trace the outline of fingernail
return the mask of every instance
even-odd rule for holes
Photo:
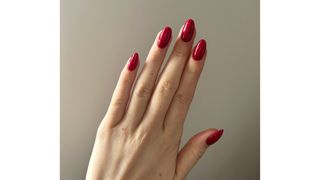
[[[165,48],[168,44],[171,38],[172,31],[170,27],[166,26],[161,32],[158,39],[157,43],[159,48]]]
[[[193,53],[192,56],[193,54],[193,59],[197,61],[201,60],[203,57],[205,53],[206,49],[206,41],[203,39],[201,39],[198,43],[194,49]]]
[[[192,19],[188,19],[185,23],[182,29],[181,35],[181,39],[185,42],[187,42],[191,40],[194,32],[195,26],[194,21]]]
[[[216,131],[211,135],[208,137],[206,141],[207,145],[211,145],[216,142],[220,139],[222,135],[224,130],[223,129],[219,129],[221,130]]]
[[[137,66],[139,61],[139,57],[138,53],[135,52],[131,57],[129,60],[128,65],[128,70],[133,71],[135,70]]]

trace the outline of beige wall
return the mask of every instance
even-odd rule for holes
[[[225,128],[225,133],[220,142],[210,148],[190,174],[188,179],[207,180],[215,179],[224,180],[259,180],[259,14],[259,0],[218,0],[198,1],[184,0],[174,1],[164,0],[160,1],[140,0],[136,1],[80,0],[61,0],[61,180],[77,180],[84,179],[88,162],[94,141],[95,132],[106,110],[120,71],[133,51],[139,51],[142,61],[147,54],[156,34],[165,25],[172,26],[175,37],[186,18],[190,17],[195,19],[197,30],[197,39],[206,38],[208,45],[208,52],[207,61],[185,124],[185,131],[182,143],[194,134],[203,129],[210,127]]]

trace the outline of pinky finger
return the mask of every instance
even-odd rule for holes
[[[100,128],[107,127],[113,127],[120,122],[124,115],[130,94],[132,86],[134,82],[139,64],[139,57],[138,53],[134,53],[130,58],[127,63],[125,67],[123,69],[120,75],[118,82],[114,91],[112,97],[108,110],[100,126]]]

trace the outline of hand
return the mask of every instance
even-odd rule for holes
[[[158,34],[154,43],[145,62],[142,70],[136,81],[134,88],[132,87],[137,75],[137,70],[139,66],[139,56],[135,52],[122,71],[107,112],[98,129],[95,143],[90,161],[86,178],[88,180],[155,180],[159,179],[168,180],[180,180],[185,178],[191,169],[201,157],[209,145],[213,144],[222,136],[223,130],[218,130],[213,128],[203,131],[192,137],[184,147],[179,151],[180,140],[182,135],[184,122],[186,116],[195,91],[198,80],[202,71],[206,56],[206,40],[201,40],[192,50],[192,46],[196,35],[194,21],[189,18],[182,28],[177,38],[172,52],[161,74],[157,80],[158,74],[165,57],[168,47],[171,41],[171,31],[170,27],[166,27]]]

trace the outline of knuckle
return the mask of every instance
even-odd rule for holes
[[[100,125],[97,130],[96,134],[96,138],[100,140],[102,140],[106,139],[109,135],[110,131],[109,132],[108,128],[105,127]]]
[[[186,68],[187,73],[186,71],[186,73],[191,74],[195,74],[193,75],[199,76],[201,72],[201,68],[199,67],[190,67]]]
[[[128,139],[130,137],[131,133],[131,129],[127,127],[119,127],[118,130],[118,137],[122,139]]]
[[[190,149],[190,153],[192,157],[196,159],[200,159],[204,153],[205,150],[204,150],[200,148],[193,147]]]
[[[113,98],[111,102],[107,111],[105,119],[111,119],[116,118],[120,116],[119,112],[121,112],[125,107],[127,102],[124,99],[120,98]]]
[[[134,136],[133,141],[135,143],[142,144],[148,142],[149,137],[150,139],[151,134],[150,130],[148,130],[145,128],[139,128],[135,134],[135,138]]]
[[[113,122],[114,119],[118,119],[119,117],[119,112],[120,108],[117,108],[113,107],[113,108],[108,110],[106,114],[107,117],[105,121],[107,121],[108,123],[106,123],[110,126],[112,126],[110,125],[114,123],[110,123],[109,122]]]
[[[136,96],[141,98],[145,98],[150,96],[152,91],[151,92],[151,88],[150,88],[145,85],[140,85],[142,86],[138,86],[135,92],[135,94]]]
[[[143,133],[138,135],[134,138],[133,137],[133,142],[137,144],[142,144],[146,142],[147,140],[147,133]]]
[[[182,58],[186,58],[188,54],[185,50],[185,48],[183,47],[177,46],[174,48],[173,55],[175,57]]]
[[[124,98],[118,97],[116,98],[114,98],[112,102],[112,104],[113,108],[118,109],[125,105],[126,102]]]
[[[191,102],[192,98],[192,96],[185,93],[178,92],[175,96],[174,99],[178,102],[183,105],[187,105]]]
[[[168,80],[164,80],[164,81],[160,83],[160,94],[163,96],[167,96],[174,92],[175,91],[177,87],[176,83],[173,82]]]

